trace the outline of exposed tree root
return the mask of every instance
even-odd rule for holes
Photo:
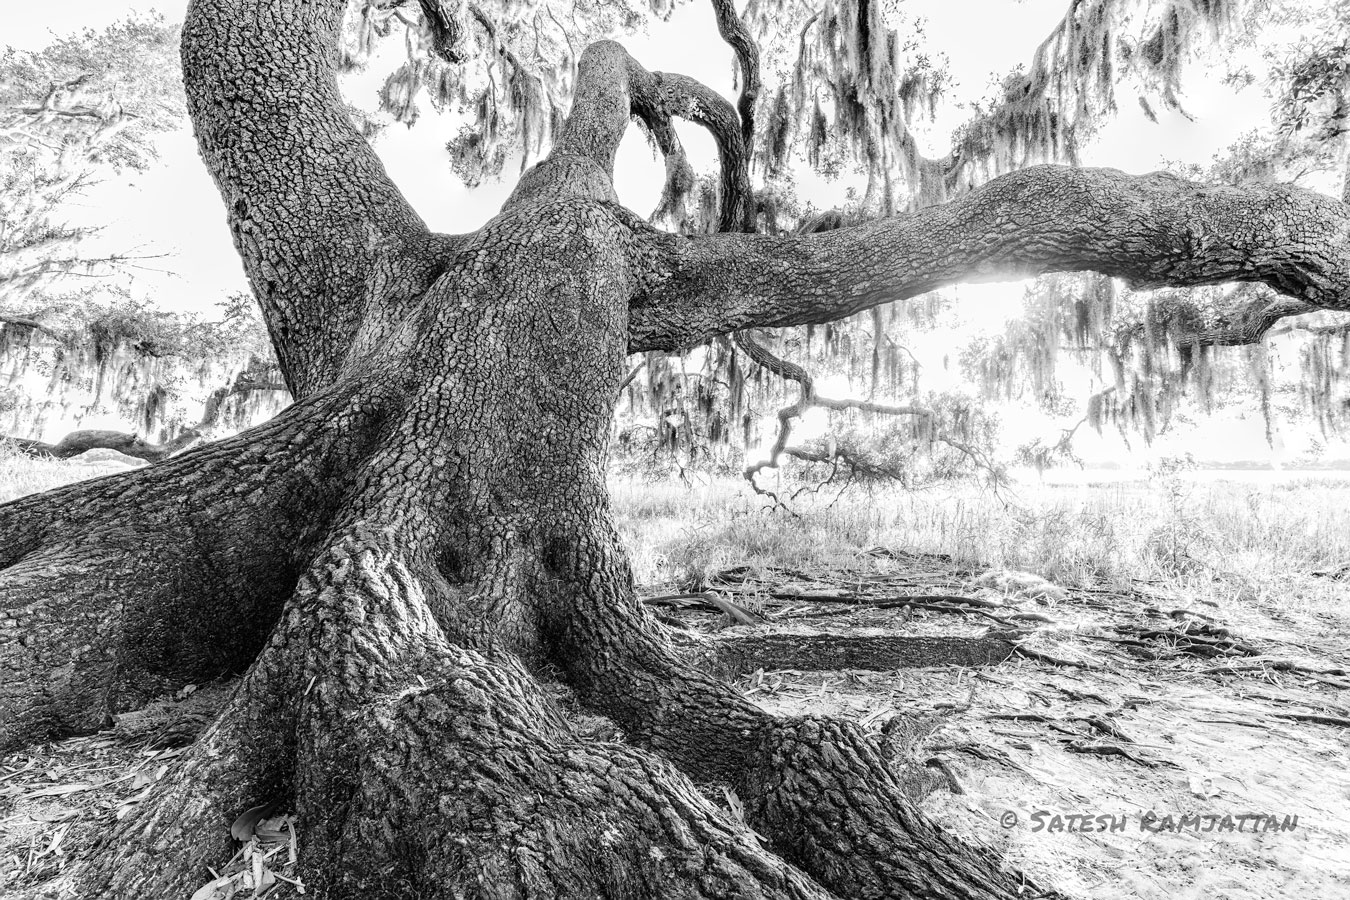
[[[572,543],[541,548],[544,573],[522,556],[532,546],[506,534],[487,551],[514,562],[475,569],[490,580],[472,591],[456,588],[426,563],[437,536],[415,506],[377,480],[346,502],[378,525],[344,524],[322,541],[278,614],[260,610],[255,629],[275,625],[233,698],[173,771],[108,838],[100,855],[65,881],[68,896],[176,898],[188,895],[233,854],[228,825],[245,810],[267,802],[297,814],[300,878],[319,897],[501,896],[784,897],[1013,897],[1020,882],[987,854],[971,851],[923,820],[872,742],[854,727],[825,720],[778,720],[680,658],[633,593],[630,572],[603,506],[572,496],[567,509],[593,512],[572,521]],[[565,675],[586,705],[615,719],[632,745],[599,743],[578,732],[506,645],[538,650]],[[141,623],[214,610],[204,590],[144,607],[115,599],[133,582],[113,577],[98,600],[121,641]],[[743,803],[747,824],[712,805],[690,782],[728,784]],[[873,647],[835,647],[858,666],[863,652],[888,669],[907,654],[888,636]],[[240,537],[214,577],[262,577],[245,563],[259,546]],[[43,549],[5,572],[6,589],[22,590],[28,565],[49,573],[57,560]],[[71,577],[88,586],[108,567],[87,555],[71,559]],[[100,658],[105,682],[126,675],[123,655]],[[126,572],[155,573],[156,559],[146,554],[126,561]],[[519,627],[540,627],[540,638],[516,642],[511,635]],[[189,630],[183,646],[198,649],[205,633]],[[247,485],[250,467],[230,458]],[[509,612],[523,602],[537,613]],[[60,707],[48,697],[33,709]],[[496,626],[471,628],[475,616]],[[71,715],[59,727],[82,725]]]
[[[178,897],[207,880],[206,865],[229,857],[227,824],[246,809],[268,800],[296,808],[301,821],[303,881],[321,897],[518,896],[764,897],[824,898],[830,895],[810,878],[766,849],[746,826],[713,806],[671,765],[636,748],[583,741],[531,677],[509,657],[496,660],[446,644],[414,576],[387,533],[355,528],[334,545],[301,582],[283,623],[216,724],[200,739],[183,764],[110,838],[108,852],[66,885],[77,894],[117,897]]]
[[[134,434],[104,430],[81,430],[68,433],[57,445],[39,441],[12,437],[0,439],[11,441],[21,451],[30,455],[67,459],[95,449],[112,449],[129,456],[149,461],[158,461],[176,453],[200,439],[200,433],[189,430],[163,445],[151,444]]]
[[[1019,876],[1000,870],[987,854],[976,853],[919,815],[872,741],[851,724],[809,718],[781,722],[764,732],[740,787],[750,823],[773,839],[775,850],[810,871],[841,897],[949,900],[956,897],[984,899],[1018,897],[1034,889]]]
[[[814,719],[777,719],[757,708],[723,682],[709,678],[675,656],[632,595],[625,564],[619,578],[597,591],[595,579],[578,588],[558,659],[584,701],[614,718],[634,742],[660,751],[696,779],[729,781],[745,803],[747,821],[781,853],[834,893],[849,897],[1009,897],[1017,895],[1020,878],[1003,872],[989,855],[974,853],[924,820],[900,787],[875,745],[853,725]],[[613,570],[606,560],[623,560],[602,542],[587,557],[602,574]]]
[[[378,415],[371,396],[339,393],[239,437],[201,448],[164,463],[0,505],[0,746],[97,728],[114,712],[181,685],[243,670],[255,657],[354,476],[353,465],[369,448],[349,433]]]
[[[845,633],[832,633],[800,628],[776,628],[771,631],[723,631],[700,640],[689,648],[688,657],[706,671],[727,677],[756,670],[792,669],[804,671],[851,669],[882,671],[925,666],[981,666],[999,663],[1013,655],[1016,645],[1000,637],[967,637],[943,635],[904,635],[881,629],[855,629]]]

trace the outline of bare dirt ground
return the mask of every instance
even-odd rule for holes
[[[844,660],[854,666],[826,672],[760,669],[739,678],[745,693],[776,713],[847,716],[884,735],[929,814],[962,836],[997,850],[1039,882],[1080,898],[1350,898],[1350,644],[1341,617],[1188,601],[1141,582],[1130,591],[1066,589],[1017,573],[963,571],[945,557],[876,549],[846,568],[811,573],[739,566],[720,571],[704,587],[749,613],[758,624],[737,626],[716,604],[700,599],[661,602],[658,612],[691,640],[724,640],[819,627],[846,637],[889,632],[913,637],[925,665],[873,672],[864,653]],[[230,689],[208,684],[119,719],[108,732],[28,749],[0,761],[0,896],[47,882],[95,847],[169,767]],[[279,874],[295,847],[283,821],[243,842],[232,872],[262,859]],[[293,896],[296,885],[276,880],[256,894],[245,877],[210,897]],[[1006,650],[982,666],[946,664],[986,645]],[[202,872],[204,886],[222,873]]]
[[[708,586],[777,622],[823,624],[846,633],[881,627],[917,636],[1014,635],[1020,651],[996,665],[915,667],[892,671],[756,671],[739,682],[762,705],[778,713],[848,716],[891,736],[931,815],[962,836],[993,848],[1040,883],[1081,898],[1302,898],[1350,898],[1350,643],[1340,617],[1255,612],[1235,603],[1220,610],[1138,584],[1133,592],[1068,590],[1015,574],[962,572],[945,558],[879,551],[862,558],[854,569],[826,573],[729,571]],[[690,610],[680,616],[723,637],[752,627],[721,627],[726,618]],[[898,605],[908,596],[926,608]]]

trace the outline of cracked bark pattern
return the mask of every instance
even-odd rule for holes
[[[752,325],[824,320],[959,278],[1077,266],[1183,284],[1234,276],[1264,281],[1318,305],[1344,307],[1341,207],[1276,187],[1242,193],[1116,173],[1039,169],[1002,179],[948,208],[804,239],[664,236],[618,204],[611,181],[614,152],[632,116],[697,118],[741,154],[734,109],[693,80],[645,71],[615,43],[587,49],[572,113],[551,155],[525,175],[499,215],[469,236],[429,235],[347,122],[332,77],[341,0],[194,0],[183,32],[187,89],[203,157],[216,178],[296,404],[262,427],[140,470],[0,505],[0,741],[9,745],[96,727],[119,704],[220,671],[245,672],[230,704],[90,862],[68,871],[51,893],[82,897],[182,898],[231,853],[227,824],[244,809],[273,800],[299,815],[300,873],[318,897],[1016,897],[1029,887],[986,850],[964,846],[920,815],[871,741],[854,726],[820,719],[776,719],[685,659],[635,597],[630,568],[612,523],[604,476],[612,413],[630,347],[673,346]],[[553,677],[624,730],[625,744],[599,742],[578,732],[543,683]],[[746,823],[713,806],[703,794],[729,784],[745,802]]]
[[[650,241],[664,259],[646,294],[635,299],[630,325],[630,351],[683,349],[715,335],[751,327],[825,323],[888,302],[906,299],[952,283],[995,280],[1061,271],[1094,271],[1123,278],[1136,287],[1189,286],[1235,281],[1264,283],[1289,297],[1325,309],[1350,309],[1350,217],[1341,202],[1288,185],[1250,185],[1239,188],[1191,183],[1161,172],[1135,178],[1117,170],[1036,166],[1001,177],[951,203],[862,225],[809,235],[781,237],[726,234],[687,238],[654,234]]]
[[[183,62],[188,104],[200,151],[222,194],[234,239],[265,316],[287,383],[298,400],[337,376],[352,346],[375,347],[433,280],[457,241],[449,236],[433,236],[387,176],[378,158],[350,122],[336,85],[337,37],[346,3],[335,0],[192,0],[184,25]]]
[[[102,727],[109,715],[169,687],[212,678],[248,666],[319,537],[312,524],[341,504],[353,464],[369,445],[362,436],[381,415],[381,398],[372,393],[350,397],[346,403],[311,403],[244,436],[205,447],[163,464],[74,485],[0,506],[0,750],[29,741]]]

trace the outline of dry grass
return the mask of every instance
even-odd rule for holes
[[[691,488],[670,484],[616,483],[612,490],[619,527],[630,547],[638,583],[695,586],[710,573],[733,564],[806,570],[837,569],[856,562],[860,552],[876,547],[949,555],[960,567],[1026,570],[1066,586],[1122,586],[1144,580],[1203,601],[1238,601],[1308,612],[1343,606],[1348,592],[1345,582],[1312,575],[1350,563],[1350,480],[1309,479],[1264,485],[1226,481],[1198,482],[1172,477],[1148,482],[1059,487],[1025,484],[1000,497],[971,485],[915,493],[892,490],[846,494],[832,505],[822,502],[794,507],[795,515],[770,510],[739,483],[727,481]]]
[[[18,451],[8,441],[0,440],[0,504],[26,495],[48,490],[70,483],[126,470],[129,464],[109,458],[112,452],[102,455],[95,453],[71,460],[38,459]]]

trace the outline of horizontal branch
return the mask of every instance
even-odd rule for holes
[[[1171,341],[1182,347],[1244,346],[1260,343],[1275,325],[1286,319],[1318,312],[1319,307],[1304,301],[1280,295],[1261,285],[1244,285],[1225,299],[1218,310],[1208,309],[1206,304],[1198,303],[1190,292],[1167,293],[1150,301],[1148,315],[1153,322],[1166,327]],[[1142,334],[1147,329],[1143,320],[1129,324],[1117,337]]]
[[[95,449],[108,449],[115,450],[125,455],[153,462],[163,459],[180,451],[200,440],[200,434],[194,429],[188,429],[174,439],[161,445],[151,444],[135,434],[105,430],[81,430],[68,433],[59,443],[53,444],[22,438],[0,436],[0,440],[10,441],[21,451],[32,456],[69,459]]]
[[[853,227],[810,235],[776,236],[727,234],[686,237],[653,233],[642,235],[660,261],[630,309],[630,352],[685,349],[713,336],[751,327],[819,324],[956,283],[1005,280],[1058,271],[1094,271],[1124,279],[1136,287],[1183,286],[1256,281],[1315,308],[1350,309],[1350,217],[1340,201],[1297,188],[1277,185],[1221,186],[1192,183],[1161,172],[1135,177],[1116,170],[1039,166],[1005,175],[951,203]]]

